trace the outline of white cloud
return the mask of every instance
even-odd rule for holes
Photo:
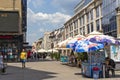
[[[54,25],[54,24],[58,24],[62,22],[64,23],[64,22],[70,18],[70,16],[68,15],[63,14],[58,12],[57,12],[53,14],[39,13],[35,14],[34,17],[36,20],[43,21],[46,23],[48,23],[48,22]]]
[[[36,23],[34,24],[39,24],[41,26],[46,27],[42,25],[48,24],[53,25],[57,25],[56,28],[61,25],[63,25],[69,18],[70,20],[70,15],[66,15],[59,12],[57,12],[53,14],[41,13],[42,12],[36,13],[35,13],[30,9],[28,7],[28,20],[29,24]]]
[[[28,29],[27,34],[27,39],[30,43],[30,44],[41,37],[42,35],[43,37],[44,32],[49,31],[51,31],[60,27],[62,27],[65,22],[70,19],[71,16],[69,15],[72,15],[74,7],[81,1],[79,0],[63,0],[65,1],[61,0],[27,0],[27,8],[28,6],[27,13],[27,21],[28,25],[27,23],[28,28],[27,31]]]
[[[28,11],[27,15],[27,19],[28,23],[27,21],[28,25],[28,35],[27,33],[29,42],[34,42],[29,38],[33,37],[31,38],[36,39],[37,37],[37,39],[41,37],[40,35],[44,34],[45,31],[52,31],[53,29],[57,29],[58,27],[62,27],[63,24],[69,19],[70,19],[70,15],[66,15],[59,12],[58,12],[51,14],[44,13],[38,12],[40,13],[34,13],[30,8],[26,9],[28,10],[27,13]]]

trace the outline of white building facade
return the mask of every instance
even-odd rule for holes
[[[65,28],[65,39],[67,39],[69,37],[74,37],[74,36],[79,34],[82,35],[86,35],[90,33],[90,32],[97,31],[102,31],[101,21],[102,17],[102,11],[101,13],[102,9],[101,11],[102,7],[102,0],[83,0],[75,7],[74,12],[75,10],[75,15],[69,20],[64,24]]]

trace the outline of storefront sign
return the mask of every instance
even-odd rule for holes
[[[0,36],[0,39],[12,39],[14,37],[12,36],[4,35],[6,36]]]

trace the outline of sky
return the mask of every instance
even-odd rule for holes
[[[27,43],[28,41],[30,45],[34,42],[38,40],[40,38],[44,36],[44,32],[50,31],[54,31],[56,29],[63,27],[64,23],[71,18],[74,14],[74,9],[76,5],[81,1],[79,0],[27,0]]]

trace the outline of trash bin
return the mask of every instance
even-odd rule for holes
[[[94,68],[93,66],[93,77],[94,79],[98,79],[99,77],[99,68],[95,66]]]

